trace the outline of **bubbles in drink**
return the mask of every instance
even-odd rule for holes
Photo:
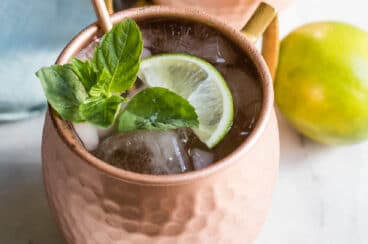
[[[211,153],[210,152],[195,148],[190,151],[191,157],[193,164],[194,169],[197,170],[204,168],[212,164],[213,163],[214,155]]]
[[[197,138],[191,129],[183,129],[159,132],[155,131],[142,131],[125,134],[118,134],[116,128],[113,134],[110,129],[109,135],[106,139],[102,138],[98,147],[93,153],[106,162],[129,171],[147,174],[175,174],[202,169],[227,156],[246,140],[255,126],[262,106],[262,90],[255,67],[247,56],[233,44],[219,33],[211,28],[197,23],[174,20],[158,20],[138,22],[141,29],[144,41],[144,49],[142,58],[163,53],[184,53],[200,57],[213,64],[225,78],[231,91],[234,102],[234,121],[231,129],[222,141],[211,150]],[[77,56],[82,59],[92,58],[94,48],[97,44],[97,38]],[[138,79],[133,89],[123,96],[133,96],[146,86]]]

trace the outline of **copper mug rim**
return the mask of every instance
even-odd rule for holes
[[[115,24],[127,18],[131,18],[137,20],[143,20],[157,18],[172,18],[195,21],[201,24],[208,25],[212,27],[221,33],[247,54],[256,68],[262,84],[262,89],[263,99],[262,108],[256,126],[242,144],[231,153],[224,158],[203,169],[198,170],[182,174],[166,175],[149,175],[132,172],[112,166],[102,160],[97,158],[85,149],[75,137],[69,123],[61,119],[49,105],[49,109],[53,124],[65,144],[77,155],[87,163],[97,169],[123,181],[144,185],[177,185],[184,184],[213,175],[237,162],[241,162],[240,157],[250,150],[265,129],[272,113],[274,97],[273,92],[272,79],[266,64],[263,58],[252,43],[239,31],[201,11],[192,9],[180,9],[163,6],[149,6],[139,8],[124,10],[111,15],[111,20]],[[77,34],[66,46],[61,53],[56,62],[58,64],[65,64],[93,39],[100,31],[97,22],[90,25]]]

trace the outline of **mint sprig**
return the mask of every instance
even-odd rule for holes
[[[132,88],[137,78],[143,46],[142,36],[138,25],[132,20],[126,20],[114,26],[111,31],[106,33],[95,50],[92,60],[82,61],[73,57],[70,64],[62,65],[54,65],[42,68],[36,73],[40,80],[46,96],[53,109],[65,120],[76,122],[87,121],[101,127],[109,127],[114,123],[121,108],[121,103],[128,100],[118,95]],[[119,131],[124,132],[138,130],[162,130],[198,126],[198,117],[193,107],[182,97],[164,88],[155,87],[145,89],[134,97],[127,105],[120,116]]]

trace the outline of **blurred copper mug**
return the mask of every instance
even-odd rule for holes
[[[204,169],[179,175],[159,176],[139,174],[116,168],[96,158],[83,148],[73,131],[70,124],[60,119],[51,108],[46,116],[43,138],[42,151],[44,181],[49,202],[65,240],[70,244],[121,244],[125,243],[138,244],[171,244],[175,243],[198,244],[252,243],[265,220],[271,201],[271,197],[278,171],[279,155],[279,140],[277,123],[273,107],[273,94],[271,77],[264,61],[251,42],[239,32],[214,18],[198,11],[173,9],[166,7],[149,7],[137,9],[132,9],[114,14],[111,19],[114,24],[131,17],[137,21],[159,19],[179,19],[193,21],[199,24],[210,26],[221,33],[248,56],[253,63],[262,89],[263,99],[261,113],[255,128],[241,146],[228,156],[216,163]],[[65,64],[100,33],[98,25],[93,24],[82,31],[66,46],[57,60],[57,64]]]
[[[251,16],[254,11],[260,3],[265,1],[270,4],[278,11],[284,9],[288,3],[293,0],[179,0],[153,0],[154,3],[180,8],[184,7],[188,7],[195,8],[203,10],[212,15],[226,22],[232,26],[237,29],[241,29],[247,22]]]

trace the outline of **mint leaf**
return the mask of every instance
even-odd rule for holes
[[[80,106],[80,111],[83,116],[87,121],[96,125],[104,128],[108,127],[112,125],[120,109],[120,105],[124,99],[119,96],[110,96],[112,97],[103,98],[97,97],[88,99],[85,103]]]
[[[72,65],[68,64],[63,66],[59,65],[53,65],[49,67],[45,67],[36,72],[36,76],[41,80],[41,84],[42,86],[48,101],[55,111],[65,120],[73,121],[78,122],[84,121],[83,117],[79,111],[79,106],[86,100],[88,96],[84,86],[80,81],[78,77],[73,70]]]
[[[93,65],[90,60],[84,61],[82,61],[74,57],[71,61],[72,67],[74,72],[75,72],[79,79],[82,83],[86,91],[87,91],[88,93],[92,86],[96,83],[96,79],[97,75],[95,69],[94,71]]]
[[[110,91],[109,93],[111,78],[110,80],[110,76],[107,70],[105,69],[103,69],[101,73],[100,73],[96,84],[92,86],[89,92],[89,95],[92,97],[106,97],[110,96]]]
[[[140,30],[136,23],[132,20],[126,20],[114,26],[111,31],[105,34],[99,45],[97,46],[92,59],[93,64],[98,71],[106,70],[110,76],[110,85],[109,90],[110,92],[121,93],[132,87],[132,86],[136,80],[139,68],[141,55],[143,48],[143,43]]]
[[[137,130],[164,130],[188,127],[198,127],[199,124],[197,115],[194,109],[187,100],[165,88],[155,87],[151,88],[148,88],[142,91],[132,98],[124,110],[120,118],[118,130],[122,132],[127,132]]]

